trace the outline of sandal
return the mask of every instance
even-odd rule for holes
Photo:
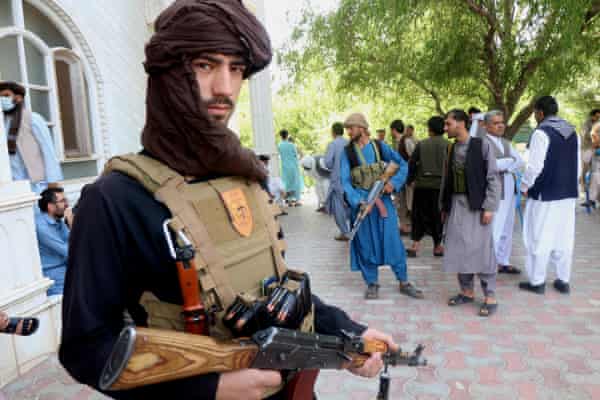
[[[24,336],[29,336],[36,332],[39,326],[39,320],[36,318],[18,318],[14,317],[8,319],[8,323],[4,330],[0,330],[0,333],[13,334]]]
[[[417,256],[417,251],[413,249],[407,249],[406,252],[407,257],[412,258],[416,258]]]
[[[484,302],[481,306],[479,312],[479,316],[484,317],[488,317],[494,314],[496,311],[498,307],[498,303],[486,303]]]
[[[511,265],[500,265],[498,269],[498,273],[515,274],[520,274],[521,272],[519,269]]]
[[[365,293],[365,299],[369,300],[373,300],[378,299],[378,293],[379,285],[377,284],[369,284]]]
[[[400,282],[399,287],[400,293],[404,294],[411,297],[418,299],[423,299],[424,295],[423,291],[415,286],[410,282],[404,283]]]
[[[463,294],[464,293],[459,293],[449,299],[448,304],[450,306],[454,306],[471,303],[474,301],[474,297],[470,297]]]

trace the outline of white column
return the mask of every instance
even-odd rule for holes
[[[60,297],[48,298],[45,292],[53,282],[43,276],[37,242],[33,208],[38,198],[31,190],[29,181],[12,181],[3,116],[0,111],[0,258],[0,310],[13,317],[30,316],[40,318],[40,330],[31,338],[0,334],[0,388],[44,360],[57,349],[60,335]]]
[[[278,154],[276,150],[272,105],[271,82],[271,76],[269,68],[266,69],[255,75],[250,81],[250,98],[253,133],[254,149],[258,154],[271,154],[271,173],[275,175],[279,175],[279,163]],[[254,3],[256,15],[263,24],[266,24],[264,0],[256,0]]]

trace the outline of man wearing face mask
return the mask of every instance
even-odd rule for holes
[[[15,82],[0,82],[0,103],[4,116],[4,124],[6,129],[7,143],[13,180],[30,180],[33,191],[39,194],[50,185],[62,180],[63,177],[59,162],[56,156],[51,137],[46,122],[42,116],[24,108],[24,99],[26,92],[24,87]]]

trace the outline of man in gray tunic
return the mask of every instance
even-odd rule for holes
[[[446,114],[445,129],[449,138],[455,138],[455,142],[450,146],[448,161],[446,165],[440,194],[442,210],[442,217],[445,221],[445,254],[442,268],[447,272],[457,273],[461,292],[448,300],[449,307],[474,302],[474,275],[478,274],[485,298],[478,315],[486,317],[494,313],[498,306],[495,297],[497,266],[493,243],[492,219],[499,203],[501,194],[501,184],[497,170],[495,154],[489,141],[469,135],[469,117],[463,110],[455,109]]]
[[[330,183],[325,204],[326,212],[331,215],[333,215],[340,232],[335,238],[335,240],[343,241],[347,241],[350,230],[349,219],[349,211],[344,198],[344,190],[342,186],[340,172],[341,158],[344,152],[344,148],[349,142],[343,137],[344,129],[343,123],[337,122],[332,125],[332,135],[334,139],[328,146],[324,159],[325,167],[331,171],[330,178]]]

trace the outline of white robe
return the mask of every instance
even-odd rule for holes
[[[514,174],[524,167],[524,163],[518,152],[510,145],[510,156],[496,159],[496,163],[498,170],[503,176],[503,199],[501,200],[493,221],[493,237],[496,260],[499,265],[510,265],[510,259],[512,251],[513,232],[515,219],[516,204],[515,183]],[[504,152],[503,141],[499,138],[488,134],[487,138],[498,148],[500,152]]]
[[[315,191],[317,195],[318,203],[318,207],[321,207],[325,205],[330,184],[330,179],[324,177],[319,174],[317,170],[316,162],[317,158],[309,155],[303,157],[300,163],[308,175],[314,180],[315,184]],[[323,156],[318,159],[321,161],[320,168],[327,169],[323,161]]]
[[[564,282],[570,281],[575,234],[575,211],[577,199],[572,198],[556,201],[544,201],[528,198],[524,218],[524,224],[523,235],[525,247],[527,251],[526,268],[529,280],[532,285],[539,285],[545,283],[548,262],[555,267],[557,278]],[[521,191],[525,191],[534,185],[537,178],[542,171],[550,142],[548,137],[543,131],[536,129],[532,135],[529,148],[528,163],[521,184]],[[581,159],[580,150],[578,150],[578,177],[581,171]]]

